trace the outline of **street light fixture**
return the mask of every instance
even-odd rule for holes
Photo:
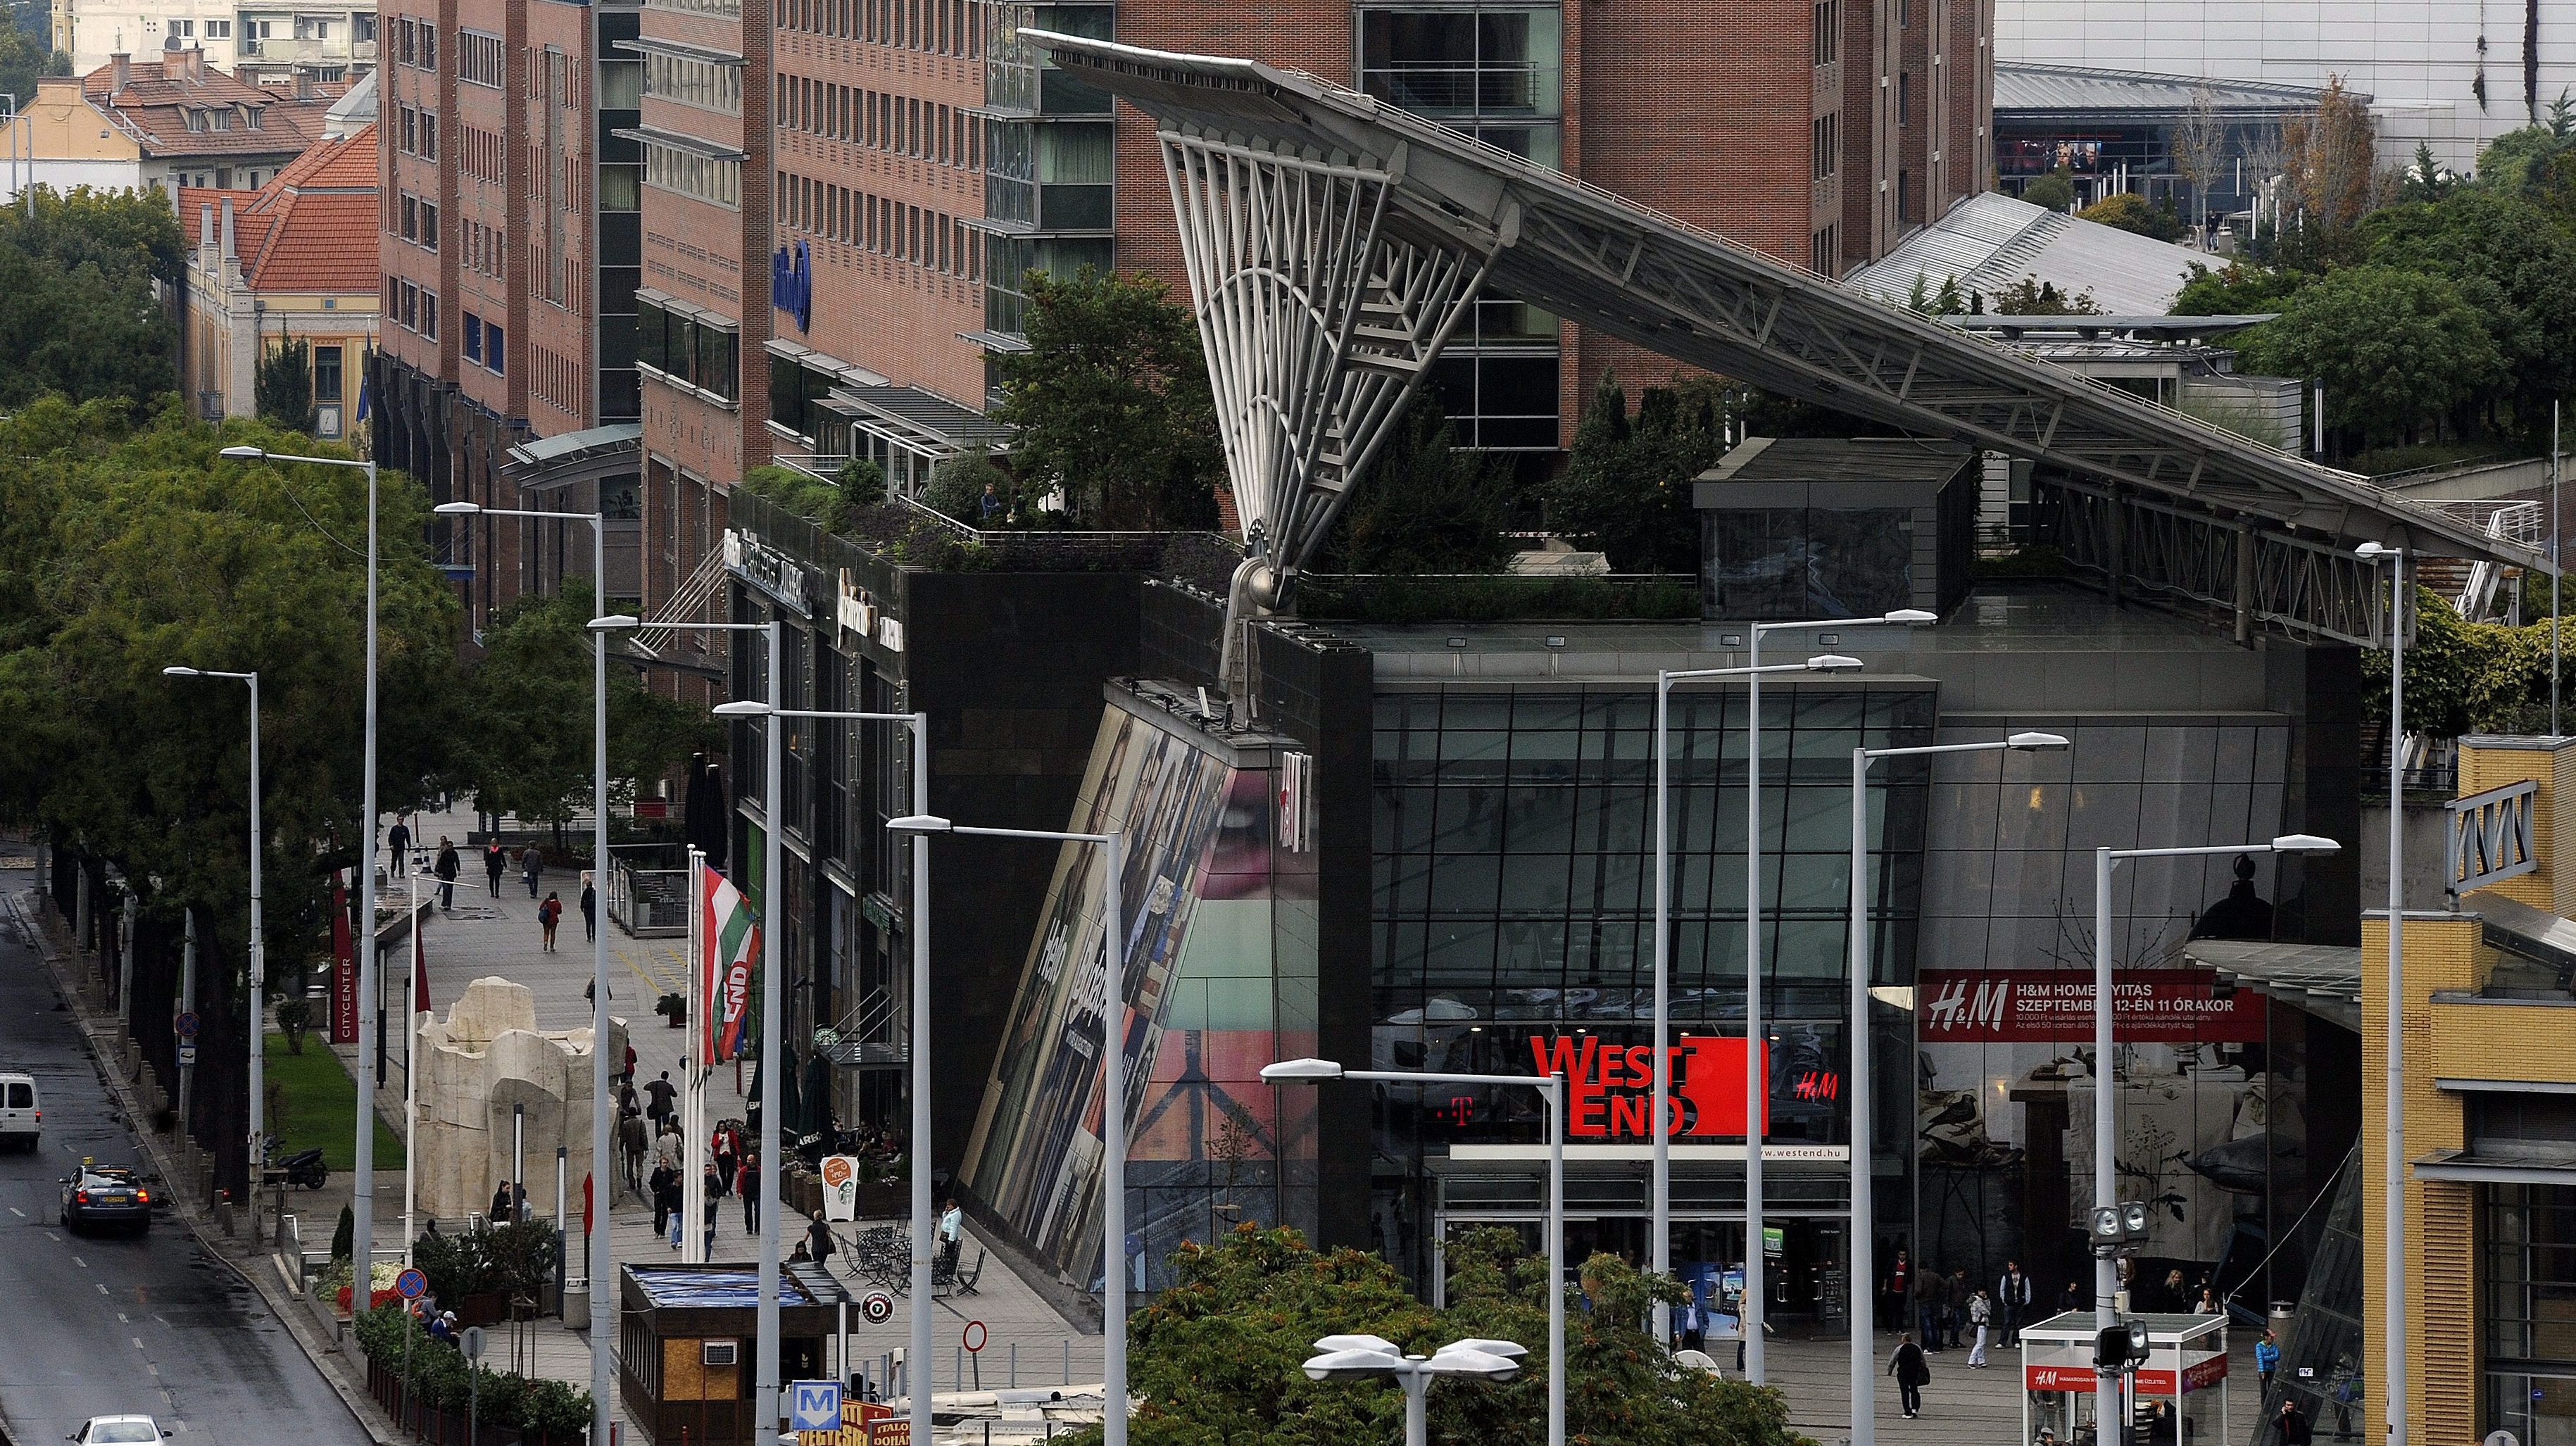
[[[1550,1154],[1547,1226],[1549,1369],[1547,1393],[1547,1446],[1564,1446],[1566,1431],[1564,1277],[1564,1075],[1529,1076],[1413,1071],[1349,1070],[1333,1060],[1303,1058],[1270,1064],[1261,1069],[1262,1078],[1269,1083],[1316,1083],[1338,1079],[1386,1083],[1487,1085],[1539,1089],[1545,1101]],[[1483,1347],[1490,1343],[1469,1341],[1456,1346]],[[1318,1342],[1318,1349],[1332,1349],[1327,1342]]]
[[[772,720],[764,730],[765,781],[769,807],[763,831],[763,989],[761,1057],[766,1085],[761,1130],[763,1212],[756,1356],[755,1408],[766,1432],[775,1428],[781,1371],[778,1278],[780,1267],[777,1215],[780,1073],[784,1068],[779,922],[773,902],[784,895],[778,804],[782,799],[783,734],[775,719],[899,722],[907,726],[913,745],[913,805],[928,804],[928,713],[788,709],[783,706],[782,629],[776,619],[763,623],[674,625],[682,629],[768,633],[768,700],[733,700],[713,706],[712,713],[723,718]],[[911,1339],[906,1368],[912,1439],[933,1439],[932,1388],[934,1371],[932,1161],[929,1064],[929,918],[927,837],[917,833],[913,841],[913,902],[909,924],[913,954],[911,1064],[912,1163],[910,1184],[912,1227]]]
[[[1668,746],[1669,700],[1674,683],[1736,677],[1757,680],[1762,672],[1825,672],[1857,670],[1864,665],[1857,659],[1826,653],[1800,663],[1658,671],[1655,710],[1655,876],[1653,947],[1654,986],[1650,1147],[1650,1267],[1655,1274],[1670,1274],[1670,1129],[1671,1125],[1670,966],[1671,884],[1669,810],[1670,763]],[[1748,1097],[1748,1159],[1759,1155],[1759,1095]],[[1668,1303],[1658,1300],[1653,1307],[1653,1330],[1658,1343],[1668,1341]],[[1758,1018],[1747,1030],[1748,1055],[1761,1054]],[[1753,704],[1758,708],[1758,682],[1754,683]],[[1748,1274],[1748,1292],[1758,1279]],[[1749,782],[1758,787],[1758,772]]]
[[[888,831],[915,835],[946,834],[1029,839],[1096,845],[1102,850],[1104,870],[1103,1008],[1102,1075],[1104,1318],[1104,1446],[1127,1446],[1129,1401],[1126,1385],[1127,1290],[1125,1250],[1126,1085],[1123,1053],[1126,957],[1123,909],[1124,838],[1116,828],[1100,833],[964,826],[926,811],[888,820]],[[927,849],[916,855],[916,898],[926,899]],[[927,1394],[919,1383],[909,1385],[917,1420]],[[928,1172],[916,1166],[916,1199]],[[916,1299],[926,1299],[929,1291],[917,1288]]]
[[[2000,740],[1924,746],[1879,748],[1855,747],[1852,756],[1849,952],[1850,973],[1849,1064],[1846,1085],[1851,1104],[1849,1263],[1846,1272],[1850,1319],[1849,1364],[1853,1425],[1850,1446],[1873,1446],[1875,1386],[1879,1370],[1874,1353],[1870,1300],[1876,1274],[1873,1226],[1874,1149],[1870,1103],[1869,1011],[1872,974],[1872,944],[1868,921],[1869,880],[1866,787],[1869,768],[1879,758],[2008,751],[2031,752],[2068,748],[2068,739],[2051,733],[2023,730]]]
[[[174,678],[215,678],[246,681],[249,689],[249,985],[248,1008],[250,1022],[248,1052],[249,1111],[248,1125],[249,1169],[255,1195],[262,1164],[264,1080],[264,943],[262,913],[262,840],[260,732],[260,676],[257,671],[237,672],[172,666],[163,668],[163,675]]]
[[[1396,1345],[1376,1336],[1327,1336],[1314,1343],[1320,1354],[1302,1363],[1305,1376],[1317,1382],[1383,1376],[1395,1378],[1405,1395],[1405,1446],[1426,1446],[1427,1436],[1425,1395],[1432,1380],[1443,1376],[1506,1382],[1518,1376],[1526,1349],[1512,1342],[1478,1338],[1449,1343],[1428,1357],[1404,1354]]]
[[[613,1265],[609,1218],[614,1189],[594,1189],[595,1208],[590,1212],[589,1262],[591,1382],[594,1410],[592,1440],[609,1440],[613,1373]],[[594,932],[593,1022],[592,1179],[595,1185],[612,1178],[606,1174],[612,1155],[609,1046],[610,992],[607,934]],[[630,617],[611,615],[594,618],[589,625],[594,640],[594,869],[598,887],[606,889],[610,857],[607,698],[609,631],[634,624]],[[605,513],[493,508],[462,500],[434,506],[436,515],[512,517],[589,523],[594,538],[594,603],[605,603]],[[763,1162],[773,1177],[778,1165],[773,1157]]]
[[[2118,1206],[2114,1141],[2116,1129],[2113,950],[2110,896],[2113,871],[2118,863],[2133,859],[2210,856],[2249,853],[2289,855],[2331,854],[2341,849],[2335,840],[2308,834],[2285,834],[2263,843],[2127,849],[2097,848],[2095,873],[2094,1124],[2095,1210]],[[2096,1328],[2106,1330],[2116,1324],[2117,1269],[2110,1256],[2100,1256],[2096,1266]]]
[[[2384,1211],[2384,1397],[2388,1427],[2388,1446],[2407,1446],[2408,1331],[2405,1253],[2403,1043],[2402,984],[2404,716],[2404,642],[2410,602],[2406,550],[2366,541],[2354,549],[2363,562],[2390,564],[2388,629],[2391,657],[2388,778],[2386,969]],[[2556,634],[2557,597],[2552,594],[2553,640]],[[2552,550],[2554,559],[2558,540],[2553,529]],[[2553,661],[2553,700],[2556,687]]]
[[[377,793],[379,714],[378,700],[379,470],[375,460],[274,453],[253,445],[223,447],[219,454],[227,459],[332,466],[360,470],[366,478],[366,521],[361,841],[358,874],[358,926],[352,933],[358,960],[358,1055],[361,1063],[379,1051],[378,1027],[380,962],[376,956],[375,861],[378,818]],[[367,1068],[353,1069],[356,1111],[351,1210],[353,1253],[361,1280],[365,1279],[373,1258],[375,1083]],[[607,1376],[595,1369],[593,1387],[603,1403],[595,1419],[599,1439],[605,1440]],[[264,1049],[264,1020],[255,1013],[251,1022],[254,1050]],[[252,1164],[255,1179],[260,1157],[254,1152]]]

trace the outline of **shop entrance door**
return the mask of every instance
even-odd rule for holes
[[[1766,1211],[1766,1319],[1774,1336],[1840,1337],[1848,1330],[1847,1220],[1841,1213]],[[1713,1315],[1734,1316],[1743,1280],[1745,1229],[1741,1215],[1675,1213],[1671,1253],[1675,1275],[1692,1284],[1703,1305]],[[1597,1252],[1611,1254],[1642,1270],[1648,1264],[1651,1217],[1643,1212],[1596,1212],[1567,1218],[1566,1267],[1570,1284],[1579,1284],[1583,1263]],[[1473,1229],[1499,1227],[1513,1230],[1532,1253],[1543,1249],[1544,1214],[1512,1210],[1439,1211],[1435,1227],[1434,1305],[1445,1306],[1449,1247],[1458,1236]]]

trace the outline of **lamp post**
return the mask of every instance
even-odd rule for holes
[[[1126,1387],[1127,1298],[1125,1240],[1126,1087],[1123,1054],[1125,1002],[1125,925],[1123,910],[1124,839],[1117,829],[1094,833],[965,826],[926,812],[888,820],[889,831],[915,835],[944,834],[1033,839],[1097,845],[1102,851],[1104,874],[1104,1009],[1102,1046],[1104,1263],[1104,1446],[1127,1446],[1129,1405]],[[916,898],[926,897],[926,856],[916,856]],[[916,1384],[909,1385],[917,1420],[927,1393]],[[916,1166],[915,1198],[920,1199],[927,1173]]]
[[[1650,1147],[1650,1269],[1658,1275],[1670,1274],[1670,1129],[1671,1056],[1669,1010],[1671,883],[1669,852],[1669,698],[1675,683],[1733,677],[1756,678],[1761,672],[1848,671],[1864,666],[1856,659],[1825,654],[1792,664],[1658,671],[1654,742],[1655,776],[1653,962],[1654,983]],[[1748,1095],[1748,1159],[1759,1154],[1759,1094]],[[1669,1341],[1668,1303],[1658,1300],[1653,1307],[1653,1331],[1658,1343]],[[1758,1023],[1748,1031],[1748,1051],[1757,1058],[1761,1054]],[[1750,930],[1759,909],[1747,921]],[[1755,1277],[1748,1276],[1748,1293]]]
[[[913,945],[912,1022],[910,1043],[912,1136],[911,1203],[913,1245],[909,1350],[907,1364],[911,1425],[916,1440],[932,1440],[933,1313],[930,1087],[927,1045],[929,1029],[927,834],[913,834],[913,905],[909,922]],[[780,1370],[777,1203],[779,1111],[773,1106],[784,1088],[775,1081],[784,1064],[780,1016],[779,929],[775,918],[765,918],[762,1058],[769,1096],[764,1099],[761,1150],[770,1164],[762,1176],[763,1214],[756,1387],[764,1430],[775,1422]],[[927,713],[791,710],[782,707],[781,626],[775,619],[761,624],[680,624],[710,630],[767,630],[769,637],[769,701],[730,701],[712,710],[721,717],[770,719],[765,740],[767,792],[774,805],[781,798],[782,742],[778,718],[905,723],[912,739],[914,807],[927,809],[928,767]],[[784,893],[777,881],[782,861],[777,809],[773,806],[764,829],[763,913],[773,915],[772,901]]]
[[[223,447],[219,455],[232,460],[326,465],[360,470],[365,476],[366,510],[362,795],[358,928],[353,931],[353,950],[356,954],[359,1069],[354,1070],[356,1111],[351,1210],[358,1296],[364,1297],[369,1287],[373,1248],[375,1085],[363,1063],[377,1052],[378,971],[376,966],[374,868],[377,823],[378,671],[379,473],[375,461],[275,453],[253,446]],[[251,1022],[255,1057],[264,1046],[264,1021],[255,1013]],[[256,1140],[250,1168],[256,1181],[260,1165]],[[253,1118],[260,1117],[255,1095]]]
[[[1849,1446],[1873,1446],[1876,1363],[1870,1302],[1875,1275],[1872,1169],[1874,1154],[1870,1100],[1869,1016],[1872,947],[1868,921],[1869,882],[1866,789],[1868,772],[1875,759],[2000,751],[2035,751],[2069,747],[2064,736],[2042,732],[2018,732],[2002,740],[1911,747],[1853,748],[1852,763],[1849,952],[1850,970],[1849,1064],[1846,1085],[1851,1102],[1849,1265],[1846,1274],[1851,1320],[1849,1359],[1852,1430]]]
[[[165,676],[176,678],[218,678],[245,681],[249,689],[249,955],[248,1134],[250,1178],[256,1183],[260,1174],[263,1136],[264,1040],[264,948],[262,914],[262,849],[259,672],[234,672],[173,666],[162,669]]]
[[[1760,801],[1761,777],[1760,652],[1763,637],[1770,632],[1889,624],[1916,625],[1938,621],[1934,613],[1909,607],[1873,617],[1751,624],[1748,633],[1748,733],[1746,815],[1746,1104],[1747,1112],[1745,1278],[1742,1324],[1746,1378],[1756,1385],[1764,1383],[1764,1178],[1762,1148],[1767,1111],[1767,1039],[1762,1011],[1763,972]]]
[[[2326,854],[2340,851],[2337,841],[2313,835],[2288,834],[2260,843],[2129,849],[2097,848],[2095,874],[2095,1025],[2094,1174],[2096,1210],[2118,1207],[2114,1138],[2116,1133],[2113,951],[2110,894],[2113,872],[2119,862],[2134,859],[2261,853],[2288,855]],[[2117,1268],[2111,1256],[2096,1258],[2096,1328],[2107,1330],[2116,1324]]]
[[[2404,1155],[2402,927],[2403,915],[2402,848],[2404,759],[2404,642],[2411,601],[2405,550],[2366,541],[2355,550],[2365,562],[2390,564],[2390,606],[2388,621],[2391,662],[2389,722],[2386,941],[2384,1234],[2384,1388],[2389,1446],[2407,1446],[2407,1420],[2406,1213],[2403,1195]],[[2553,591],[2553,732],[2555,728],[2556,673],[2554,653],[2557,599]],[[2554,587],[2557,540],[2554,528],[2551,541]],[[2557,443],[2553,434],[2553,470]]]
[[[615,1193],[613,1188],[593,1188],[587,1273],[590,1299],[591,1388],[594,1406],[592,1441],[605,1443],[610,1436],[611,1394],[614,1389],[612,1248],[609,1221]],[[639,626],[637,618],[626,615],[597,615],[588,624],[594,640],[594,868],[596,885],[605,894],[609,857],[609,793],[607,727],[607,652],[610,632]],[[612,1159],[610,1099],[608,941],[605,931],[594,931],[592,1115],[591,1177],[596,1187]],[[542,518],[590,523],[594,535],[594,605],[605,603],[605,514],[490,508],[471,502],[449,502],[433,509],[440,515]]]
[[[1560,1072],[1543,1077],[1414,1071],[1351,1070],[1334,1061],[1309,1058],[1278,1062],[1262,1068],[1261,1077],[1271,1083],[1319,1082],[1336,1079],[1409,1084],[1435,1083],[1535,1088],[1545,1099],[1550,1153],[1546,1252],[1548,1263],[1548,1345],[1547,1446],[1564,1446],[1566,1421],[1564,1311],[1564,1077]]]
[[[1432,1380],[1445,1376],[1506,1382],[1518,1376],[1526,1349],[1509,1341],[1474,1338],[1449,1343],[1428,1357],[1406,1355],[1398,1346],[1377,1336],[1335,1335],[1314,1342],[1320,1354],[1302,1363],[1303,1374],[1315,1381],[1383,1376],[1395,1378],[1405,1395],[1405,1446],[1427,1446],[1426,1391]]]

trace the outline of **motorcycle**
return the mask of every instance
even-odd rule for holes
[[[282,1159],[268,1161],[263,1172],[263,1183],[282,1184],[296,1188],[315,1189],[325,1185],[327,1178],[327,1169],[323,1161],[323,1150],[315,1146]],[[274,1153],[272,1144],[265,1153]]]

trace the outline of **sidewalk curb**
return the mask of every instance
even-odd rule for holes
[[[269,1278],[270,1272],[244,1266],[218,1244],[202,1205],[186,1189],[171,1190],[173,1212],[209,1258],[220,1262],[254,1290],[301,1348],[375,1446],[403,1446],[408,1439],[360,1386],[346,1379],[343,1351],[320,1340],[320,1328],[300,1301],[282,1294],[282,1283]],[[21,903],[22,894],[0,895],[0,902],[43,964],[62,1000],[79,1025],[101,1075],[106,1079],[141,1147],[167,1182],[179,1179],[152,1132],[144,1129],[130,1082],[96,1053],[100,1035],[67,974],[50,933]]]

